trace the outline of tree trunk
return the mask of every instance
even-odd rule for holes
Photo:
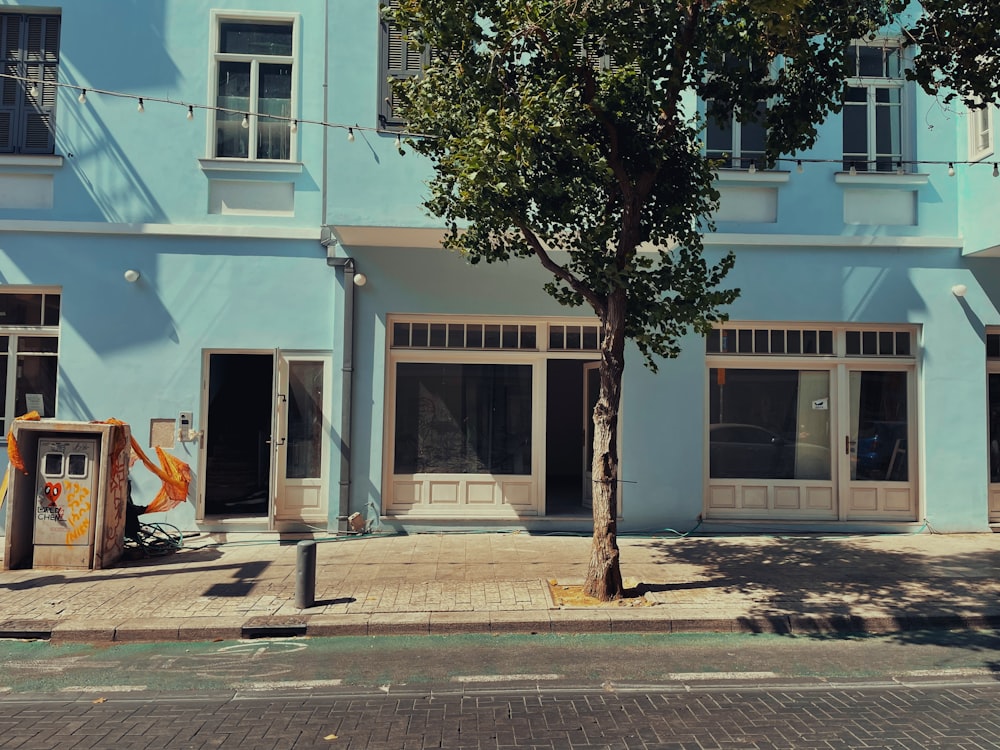
[[[624,593],[617,541],[618,454],[617,439],[621,384],[624,368],[625,316],[626,294],[620,288],[610,296],[602,322],[603,332],[600,367],[600,394],[593,414],[594,432],[592,473],[593,523],[592,552],[584,592],[602,601],[620,599]]]

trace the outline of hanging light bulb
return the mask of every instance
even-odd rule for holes
[[[290,132],[295,133],[297,133],[298,129],[298,124],[297,120],[293,120],[290,124]]]
[[[137,112],[141,114],[144,113],[144,105],[143,100],[141,97],[138,100]]]
[[[757,170],[756,164],[756,160],[752,160],[748,168],[748,173],[751,174],[755,174]]]
[[[352,144],[355,140],[355,137],[354,132],[352,127],[349,127],[348,130],[347,138],[348,142],[352,142]]]
[[[402,148],[401,138],[398,134],[395,139],[395,146],[397,150]]]
[[[804,172],[804,169],[803,164],[801,160],[797,160],[796,167],[796,171],[800,174]]]
[[[243,119],[241,123],[241,127],[245,129],[249,129],[249,118],[248,114],[245,113]]]
[[[189,105],[188,107],[188,111],[186,115],[186,119],[190,121],[194,119],[193,105]]]
[[[857,171],[856,164],[852,162],[849,169],[849,173],[852,177],[853,176],[857,175]]]
[[[948,167],[948,172],[947,172],[949,177],[954,177],[955,175],[955,168],[953,163],[949,162]]]
[[[903,175],[904,173],[904,169],[902,161],[898,161],[900,162],[897,162],[897,167],[896,171],[897,175]]]
[[[1000,177],[1000,166],[996,163],[994,163],[993,169],[992,173],[993,177]]]
[[[87,100],[86,95],[86,89],[82,89],[81,92],[78,97],[78,102],[81,104],[85,104]]]
[[[32,81],[29,90],[29,94],[32,98],[37,99],[39,95],[39,89],[37,83],[34,81]]]

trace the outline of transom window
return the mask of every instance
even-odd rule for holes
[[[292,135],[289,119],[292,113],[294,54],[294,22],[290,20],[272,20],[223,18],[218,21],[216,40],[215,63],[216,105],[223,110],[214,112],[214,157],[257,160],[290,160],[292,151]]]
[[[60,17],[56,15],[31,15],[20,13],[0,13],[0,36],[3,46],[3,72],[31,81],[8,78],[0,80],[0,153],[49,154],[54,153],[55,139],[55,117],[59,56]]]
[[[0,383],[3,387],[4,398],[0,405],[4,436],[8,432],[15,417],[34,411],[44,418],[55,417],[60,313],[60,296],[57,292],[0,292]]]
[[[843,161],[845,170],[853,167],[858,171],[893,171],[903,166],[903,106],[905,75],[903,69],[903,51],[898,41],[886,39],[880,42],[851,44],[848,51],[849,78],[845,96],[843,115]]]
[[[710,332],[706,339],[706,351],[710,354],[757,354],[832,355],[834,351],[834,335],[831,329],[810,329],[806,330],[790,329],[748,328],[717,328]]]

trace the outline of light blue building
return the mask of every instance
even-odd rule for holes
[[[192,466],[192,497],[164,518],[187,530],[339,530],[351,516],[369,529],[487,528],[587,530],[588,422],[598,356],[596,319],[553,302],[541,289],[548,275],[532,260],[475,268],[437,245],[443,231],[420,207],[429,167],[401,141],[385,78],[420,68],[380,20],[377,0],[146,0],[140,4],[92,0],[55,6],[0,1],[7,62],[0,86],[0,329],[4,435],[14,417],[32,410],[64,420],[124,419],[144,448],[163,447]],[[631,349],[622,391],[620,530],[667,529],[836,531],[987,531],[1000,517],[1000,280],[1000,226],[992,112],[946,108],[902,80],[898,41],[886,37],[856,47],[857,71],[845,111],[824,123],[816,148],[770,170],[756,169],[761,135],[751,127],[711,128],[706,148],[730,160],[719,176],[718,232],[706,237],[709,255],[737,252],[729,283],[743,290],[727,324],[706,340],[691,335],[681,356],[650,373]],[[149,471],[134,470],[136,503],[144,504],[160,487]]]

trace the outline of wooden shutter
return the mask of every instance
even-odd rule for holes
[[[23,86],[18,80],[10,78],[1,78],[0,83],[0,153],[10,153],[15,150],[16,142],[17,115],[20,108]],[[3,56],[3,71],[4,75],[21,76],[20,51],[21,16],[13,14],[0,14],[0,52]]]
[[[389,19],[382,17],[380,24],[380,63],[381,67],[378,114],[379,127],[390,129],[405,127],[406,123],[401,118],[398,111],[398,99],[392,89],[391,81],[421,75],[429,60],[429,50],[414,50],[407,40],[406,32]],[[395,9],[398,5],[399,0],[389,0],[388,7]]]
[[[26,76],[34,80],[40,80],[38,97],[33,101],[25,88],[23,96],[24,112],[21,133],[21,153],[45,154],[53,153],[55,137],[55,112],[57,88],[55,84],[58,72],[59,16],[26,16],[25,21],[24,47]]]

